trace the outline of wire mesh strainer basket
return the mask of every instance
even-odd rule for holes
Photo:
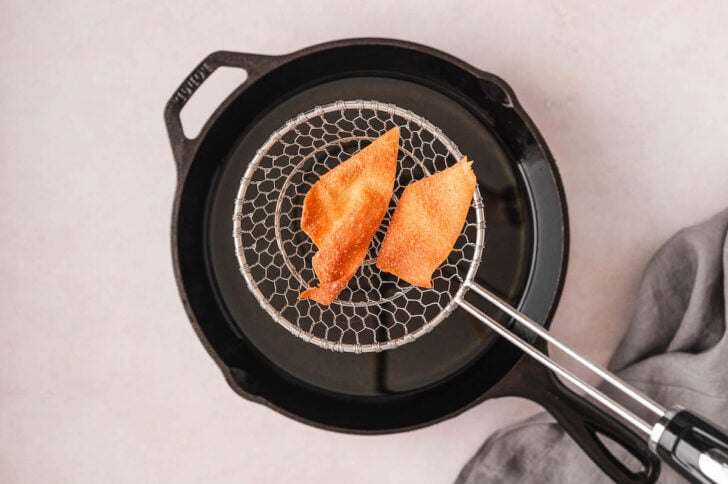
[[[465,290],[464,282],[472,280],[477,270],[483,246],[485,224],[482,199],[477,189],[464,229],[447,261],[434,273],[432,289],[415,287],[375,268],[376,257],[399,196],[408,184],[453,165],[463,157],[458,148],[436,127],[422,117],[393,105],[370,101],[342,101],[317,107],[290,120],[273,134],[256,153],[242,178],[235,202],[233,221],[233,234],[240,270],[248,287],[271,317],[295,335],[306,341],[331,350],[357,353],[386,350],[405,344],[428,332],[452,311]],[[364,262],[348,285],[331,305],[323,306],[311,300],[297,300],[299,293],[317,283],[311,260],[317,248],[301,228],[302,205],[306,194],[319,177],[350,157],[394,126],[400,126],[400,144],[394,194],[385,218],[371,245]]]

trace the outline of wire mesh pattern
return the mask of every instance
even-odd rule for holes
[[[485,224],[482,200],[477,189],[465,227],[448,259],[433,275],[433,288],[425,289],[413,286],[375,268],[376,257],[399,196],[408,184],[451,166],[462,158],[458,149],[438,128],[415,114],[390,104],[360,100],[337,102],[300,114],[275,132],[258,151],[243,175],[235,202],[233,221],[233,235],[239,267],[249,289],[273,319],[297,336],[309,342],[330,350],[361,353],[396,348],[428,332],[454,309],[465,291],[464,282],[471,281],[478,267],[483,246]],[[372,243],[364,262],[348,285],[331,305],[325,307],[309,299],[298,300],[297,296],[305,289],[318,283],[311,262],[317,248],[301,228],[302,207],[306,193],[321,176],[363,148],[394,126],[400,126],[400,144],[394,194],[385,218]]]

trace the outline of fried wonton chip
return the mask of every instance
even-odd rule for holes
[[[313,259],[313,267],[319,281],[319,286],[308,289],[299,295],[299,299],[308,298],[325,305],[330,304],[346,286],[364,260],[370,244],[386,213],[393,191],[396,173],[399,138],[399,128],[393,128],[349,159],[322,176],[307,193],[303,204],[302,229],[308,234],[319,249]]]
[[[377,266],[380,270],[393,274],[411,284],[427,288],[432,287],[432,274],[447,258],[463,228],[474,193],[477,181],[471,167],[472,162],[465,157],[460,162],[445,170],[411,184],[404,190],[389,226],[377,259]]]

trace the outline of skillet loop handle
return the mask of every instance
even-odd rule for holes
[[[194,139],[190,139],[185,136],[180,119],[180,111],[203,83],[220,67],[233,67],[242,69],[246,71],[247,77],[238,89],[261,77],[268,69],[275,57],[224,51],[218,51],[211,54],[206,58],[189,74],[166,104],[164,118],[179,174],[185,169],[197,149],[202,138],[202,133]],[[232,95],[223,102],[223,106],[231,101]]]
[[[536,399],[560,424],[584,451],[610,478],[619,483],[654,483],[660,475],[660,460],[649,448],[646,441],[602,409],[569,389],[549,372],[551,383],[545,393]],[[619,457],[615,456],[605,444],[600,435],[613,441],[631,454],[639,463],[641,469],[635,471],[626,466]]]

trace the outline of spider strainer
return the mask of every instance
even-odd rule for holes
[[[431,330],[457,307],[462,308],[519,348],[572,383],[639,430],[649,435],[653,427],[639,416],[568,370],[541,351],[464,299],[465,293],[471,289],[532,332],[549,342],[644,407],[660,417],[666,409],[563,343],[538,324],[478,284],[473,280],[483,251],[485,224],[482,197],[477,189],[463,230],[446,262],[433,275],[432,289],[414,287],[378,270],[375,265],[376,255],[399,195],[409,183],[452,165],[462,158],[458,149],[439,129],[418,115],[390,104],[358,100],[337,102],[300,114],[273,133],[256,154],[243,175],[235,202],[233,221],[233,234],[240,271],[254,296],[271,317],[295,335],[310,343],[335,351],[361,353],[392,349],[413,341]],[[317,282],[311,263],[316,248],[300,227],[303,201],[307,192],[320,176],[352,155],[394,126],[400,126],[400,145],[394,195],[387,214],[371,245],[365,261],[346,288],[330,306],[322,306],[308,299],[298,300],[298,294]]]
[[[452,165],[463,157],[458,148],[437,127],[414,113],[390,104],[359,100],[343,101],[317,107],[290,120],[273,134],[256,153],[242,178],[235,203],[233,222],[233,234],[240,271],[252,293],[272,318],[292,333],[306,341],[331,350],[356,353],[379,351],[398,347],[428,332],[452,312],[477,271],[484,242],[485,224],[482,199],[477,189],[464,229],[447,261],[435,272],[431,290],[412,286],[376,268],[376,257],[399,195],[408,184]],[[302,291],[317,283],[311,262],[317,248],[301,229],[302,206],[306,194],[319,177],[395,126],[400,126],[400,145],[394,195],[386,216],[371,245],[365,261],[346,288],[330,306],[322,306],[312,300],[296,298]]]

